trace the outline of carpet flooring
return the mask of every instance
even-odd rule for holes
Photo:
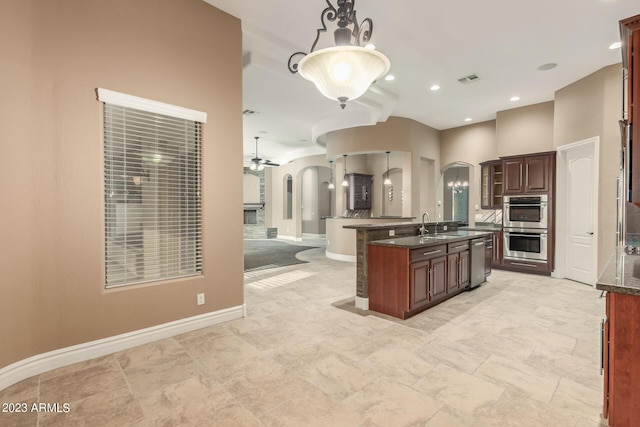
[[[244,271],[248,271],[271,268],[300,264],[308,262],[296,258],[296,254],[302,251],[318,248],[315,246],[306,246],[271,240],[244,240]]]

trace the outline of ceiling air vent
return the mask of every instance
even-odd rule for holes
[[[241,113],[245,116],[250,116],[258,114],[258,112],[248,109],[246,109]]]
[[[458,79],[458,81],[463,84],[468,84],[473,82],[479,80],[479,76],[476,74],[471,74]]]

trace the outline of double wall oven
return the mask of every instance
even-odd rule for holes
[[[544,262],[548,261],[547,245],[548,231],[548,195],[525,195],[521,196],[504,196],[503,223],[504,245],[504,258],[514,260],[520,260]]]

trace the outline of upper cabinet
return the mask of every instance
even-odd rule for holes
[[[371,209],[371,190],[372,176],[363,174],[354,173],[345,175],[348,181],[347,196],[347,209],[351,210],[366,209]]]
[[[502,161],[500,160],[493,160],[480,163],[481,169],[481,205],[482,209],[502,209],[503,180]]]
[[[640,14],[620,22],[621,39],[623,44],[623,66],[626,76],[625,99],[623,117],[630,124],[631,134],[626,137],[627,141],[630,145],[626,151],[629,157],[628,174],[627,178],[629,190],[629,200],[637,205],[640,205]]]
[[[503,195],[520,194],[543,193],[548,193],[553,190],[552,188],[554,180],[555,166],[555,152],[549,152],[523,156],[502,157],[503,191]]]

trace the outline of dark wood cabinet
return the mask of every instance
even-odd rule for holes
[[[640,418],[640,360],[638,356],[640,352],[640,296],[608,292],[606,303],[606,318],[602,326],[602,368],[604,377],[603,416],[608,419],[609,426],[635,426]]]
[[[436,245],[413,249],[373,244],[368,244],[368,265],[369,309],[403,319],[410,317],[463,291],[470,281],[469,241],[460,241],[449,244]]]
[[[459,278],[459,289],[463,290],[469,285],[470,281],[470,251],[466,251],[459,254],[458,274]]]
[[[430,284],[431,278],[431,270],[430,261],[425,261],[410,263],[410,300],[409,309],[414,310],[431,302]]]
[[[481,205],[482,209],[502,209],[503,179],[502,164],[502,160],[494,160],[481,163]]]
[[[447,284],[446,280],[447,266],[447,256],[443,256],[430,260],[431,274],[429,284],[432,294],[432,298],[434,301],[445,297],[447,293]]]
[[[543,153],[532,155],[502,158],[502,169],[504,178],[503,189],[503,195],[520,194],[549,193],[552,188],[555,169],[555,152],[550,153]]]
[[[496,268],[500,267],[502,263],[503,253],[503,232],[501,231],[493,234],[492,237],[492,267]]]
[[[347,209],[351,210],[364,209],[371,209],[371,188],[372,176],[363,174],[353,173],[346,176],[348,182],[347,193]]]
[[[446,293],[455,293],[463,289],[468,285],[470,280],[469,251],[469,241],[466,241],[449,244],[447,247],[447,288]]]
[[[621,21],[620,26],[623,56],[622,60],[625,71],[626,82],[624,94],[624,104],[623,119],[626,119],[631,126],[630,145],[627,150],[629,166],[627,184],[629,188],[628,197],[629,201],[640,206],[640,14]]]

